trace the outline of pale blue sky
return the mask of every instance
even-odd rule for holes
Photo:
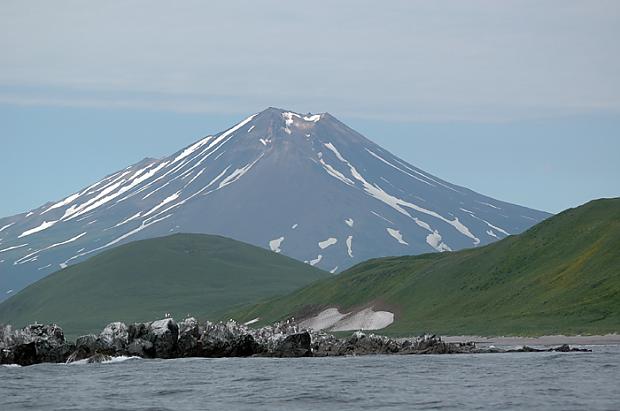
[[[122,2],[38,1],[29,2],[4,0],[0,6],[0,216],[24,211],[68,194],[143,157],[168,155],[203,135],[222,130],[246,115],[272,105],[308,113],[327,111],[406,160],[445,179],[504,200],[554,212],[601,196],[620,196],[620,49],[620,2],[614,1],[336,1],[293,2],[289,1],[164,2],[159,0]]]

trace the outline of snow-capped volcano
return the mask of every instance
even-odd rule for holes
[[[269,108],[242,121],[224,132],[203,138],[169,157],[161,159],[146,159],[113,174],[61,200],[20,215],[0,219],[0,300],[54,271],[126,242],[178,232],[218,234],[261,246],[333,272],[341,271],[359,262],[373,257],[455,250],[482,245],[524,230],[546,218],[549,214],[495,200],[437,178],[409,164],[383,149],[328,114],[301,114],[273,108]]]

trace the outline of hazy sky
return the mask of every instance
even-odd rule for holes
[[[224,129],[246,115],[272,105],[304,112],[328,111],[399,156],[443,178],[498,198],[554,212],[599,196],[620,196],[620,45],[620,1],[257,1],[100,1],[3,1],[0,7],[0,216],[25,211],[70,193],[143,157],[168,155],[201,136]]]

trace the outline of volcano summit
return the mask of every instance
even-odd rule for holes
[[[124,243],[178,232],[218,234],[270,249],[335,273],[369,258],[392,255],[417,254],[480,246],[522,231],[546,218],[549,214],[496,200],[442,180],[411,165],[388,152],[328,114],[300,114],[273,107],[247,118],[226,131],[206,137],[166,158],[142,160],[62,199],[26,213],[0,219],[0,300],[52,272]]]

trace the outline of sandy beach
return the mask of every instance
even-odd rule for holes
[[[565,344],[574,345],[603,345],[620,344],[620,334],[610,334],[606,335],[584,336],[579,335],[575,336],[554,335],[535,337],[507,337],[503,336],[493,337],[471,336],[464,335],[462,336],[446,336],[441,338],[447,342],[459,342],[474,341],[479,344],[486,345],[540,345],[544,346]]]

